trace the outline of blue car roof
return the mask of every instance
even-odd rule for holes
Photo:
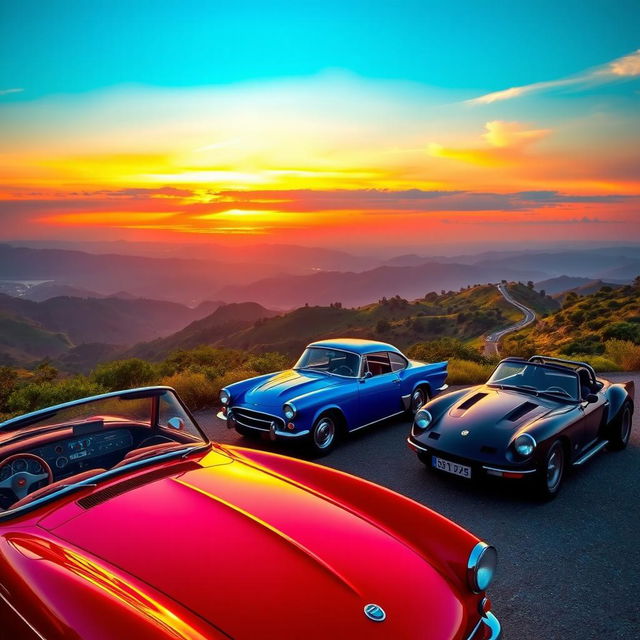
[[[381,351],[391,351],[401,353],[396,347],[387,343],[369,340],[345,338],[346,339],[331,339],[314,342],[309,344],[308,347],[323,347],[341,349],[347,350],[359,354],[364,354]]]

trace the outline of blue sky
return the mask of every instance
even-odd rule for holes
[[[488,91],[566,76],[627,54],[639,47],[640,3],[636,0],[597,1],[575,0],[525,2],[501,1],[368,1],[327,0],[320,2],[167,0],[2,0],[0,7],[0,89],[23,88],[23,92],[4,96],[4,100],[27,100],[53,93],[75,93],[128,82],[173,87],[228,84],[253,79],[311,75],[328,68],[346,69],[363,77],[404,79],[438,87]]]

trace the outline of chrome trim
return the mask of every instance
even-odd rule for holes
[[[405,408],[405,410],[409,410],[411,403],[411,398],[412,394],[402,395],[401,398],[402,402]]]
[[[0,423],[0,430],[8,426],[20,423],[22,421],[29,421],[34,418],[64,409],[105,399],[144,392],[157,391],[173,391],[177,397],[177,392],[171,387],[163,385],[155,385],[157,386],[139,387],[139,388],[110,392],[82,398],[75,400],[48,407],[13,418]]]
[[[441,392],[446,390],[449,386],[449,385],[445,383],[441,387],[436,389],[436,392]]]
[[[604,440],[581,456],[579,459],[573,462],[573,466],[579,466],[585,463],[603,449],[609,444],[609,440]]]
[[[221,409],[216,415],[216,417],[220,419],[225,421],[227,420],[227,416],[224,414],[223,413]]]
[[[16,608],[0,590],[0,597],[6,604],[18,617],[40,640],[46,640],[45,636],[42,635]]]
[[[350,430],[350,432],[353,432],[358,430],[372,425],[383,421],[391,418],[397,416],[404,414],[404,410],[399,412],[395,413],[379,419],[373,421]]]
[[[271,427],[267,428],[258,427],[256,426],[247,424],[238,419],[237,415],[235,413],[233,417],[236,423],[243,427],[256,430],[256,431],[269,432]],[[273,423],[268,423],[271,424]]]
[[[295,438],[302,437],[306,436],[310,434],[310,430],[305,430],[298,432],[286,432],[278,430],[275,430],[275,435],[280,437],[291,438]]]
[[[430,450],[429,449],[419,444],[418,444],[411,439],[411,437],[407,437],[406,441],[409,445],[421,450],[422,451],[428,452]]]
[[[535,473],[536,469],[529,470],[511,469],[504,469],[483,465],[482,468],[487,471],[490,471],[502,473],[517,473],[528,474]]]
[[[516,454],[524,460],[531,457],[534,454],[537,447],[537,442],[533,436],[526,432],[517,436],[513,441],[513,448]],[[529,438],[533,444],[532,452],[528,455],[524,455],[520,453],[517,449],[516,443],[519,438]]]
[[[286,421],[283,417],[268,413],[269,412],[260,411],[252,409],[238,405],[239,406],[230,407],[228,408],[232,411],[236,410],[245,411],[256,414],[269,417],[284,423]],[[266,420],[262,420],[261,418],[254,418],[259,421],[270,423],[270,421]]]
[[[491,634],[488,640],[500,640],[502,637],[501,625],[495,615],[490,612],[486,612],[481,618],[468,637],[467,640],[473,640],[478,631],[483,624],[490,630]]]

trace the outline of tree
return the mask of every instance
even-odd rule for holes
[[[534,288],[534,282],[530,280],[527,283],[527,288],[531,290],[535,289]]]
[[[376,327],[376,332],[380,334],[384,334],[388,333],[391,329],[391,325],[390,324],[387,320],[382,319],[377,322]]]

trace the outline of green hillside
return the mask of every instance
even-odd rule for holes
[[[479,285],[454,292],[430,293],[418,300],[408,301],[398,296],[357,308],[344,308],[339,302],[328,306],[305,306],[283,315],[262,318],[234,332],[225,334],[219,325],[207,326],[206,319],[166,339],[137,347],[134,354],[143,357],[160,358],[173,349],[190,348],[199,344],[209,344],[259,352],[275,351],[291,356],[297,355],[304,346],[311,341],[325,338],[345,336],[383,340],[405,349],[416,343],[447,337],[473,342],[488,332],[509,325],[521,318],[521,313],[506,301],[493,285]],[[554,303],[522,285],[514,285],[514,293],[527,298],[528,302],[545,309]]]
[[[7,314],[0,313],[0,363],[5,364],[32,362],[47,357],[55,357],[68,350],[72,345],[65,335],[49,331],[26,319],[17,317]]]
[[[636,348],[640,349],[640,278],[636,278],[634,284],[614,288],[606,286],[591,295],[580,296],[573,292],[568,294],[562,308],[530,327],[506,337],[502,342],[501,351],[505,354],[529,355],[536,353],[556,354],[577,357],[605,357],[627,369],[628,365],[621,362],[614,350],[621,348],[631,354]]]

